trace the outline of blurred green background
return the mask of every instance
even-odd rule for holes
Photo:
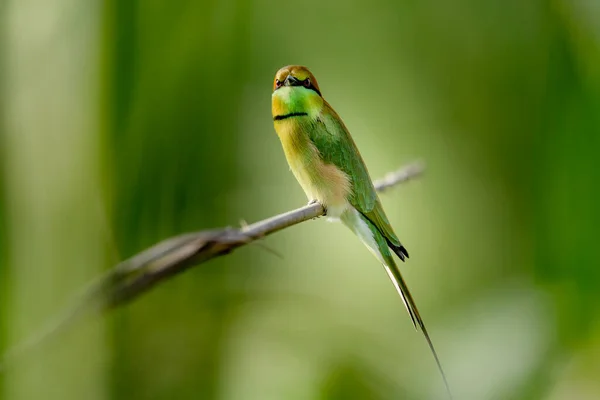
[[[427,162],[427,175],[381,196],[388,214],[412,258],[402,268],[434,341],[456,399],[600,399],[600,244],[600,2],[591,0],[495,1],[460,0],[452,2],[395,0],[308,2],[149,0],[6,0],[0,4],[0,347],[4,350],[23,340],[73,300],[78,290],[103,270],[162,239],[183,232],[256,221],[304,204],[306,199],[287,166],[271,121],[270,96],[274,73],[284,64],[307,64],[317,77],[324,95],[345,120],[374,178],[417,158]],[[280,259],[259,246],[248,246],[170,280],[128,306],[69,331],[25,362],[0,375],[0,399],[17,399],[444,399],[442,380],[424,340],[414,329],[383,269],[343,226],[322,221],[310,221],[263,240],[264,245],[284,255]]]

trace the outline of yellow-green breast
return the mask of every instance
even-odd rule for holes
[[[286,87],[273,92],[273,105],[274,127],[281,141],[288,164],[309,200],[317,200],[327,207],[329,217],[338,217],[348,206],[347,199],[351,189],[349,177],[333,164],[328,164],[323,161],[318,150],[310,140],[309,132],[318,123],[318,118],[323,106],[322,98],[309,97],[297,99],[291,92],[299,89]],[[277,119],[276,116],[284,116],[292,113],[307,114],[305,115],[297,115],[283,119]]]

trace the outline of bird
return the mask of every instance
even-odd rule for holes
[[[274,78],[272,97],[272,115],[275,130],[281,142],[286,159],[293,174],[308,198],[310,205],[317,202],[323,205],[327,219],[340,221],[358,237],[382,264],[402,300],[415,328],[422,332],[432,353],[450,398],[452,398],[448,382],[437,353],[413,298],[392,255],[392,250],[402,262],[409,257],[407,250],[400,242],[385,213],[366,166],[356,145],[341,118],[323,96],[317,80],[307,67],[299,65],[289,65],[278,70]]]

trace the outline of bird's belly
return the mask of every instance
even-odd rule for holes
[[[350,177],[337,166],[324,161],[320,152],[310,139],[307,133],[312,128],[305,120],[287,119],[289,120],[278,121],[275,126],[283,147],[289,166],[310,201],[317,200],[326,207],[328,218],[338,218],[349,206],[348,200],[352,190]]]
[[[322,161],[320,157],[303,163],[301,159],[289,164],[296,178],[303,189],[309,200],[318,200],[327,210],[327,217],[333,219],[338,219],[345,210],[349,208],[348,198],[350,191],[350,181],[348,175],[332,164],[328,164]]]

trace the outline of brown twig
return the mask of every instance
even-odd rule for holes
[[[133,299],[150,288],[157,283],[190,267],[202,263],[219,256],[227,254],[242,246],[276,232],[308,220],[323,216],[324,210],[321,204],[315,203],[240,228],[228,228],[184,234],[164,241],[119,264],[114,270],[112,282],[117,282],[108,293],[111,297],[110,306],[117,306],[128,300]],[[380,180],[374,182],[376,190],[383,191],[414,178],[422,173],[424,169],[423,163],[415,162],[388,174]]]
[[[25,353],[69,326],[81,317],[93,311],[100,311],[120,306],[150,290],[153,286],[196,265],[206,262],[216,257],[228,254],[240,247],[276,232],[308,220],[323,216],[325,210],[321,204],[315,203],[239,228],[229,227],[184,234],[167,239],[143,251],[120,263],[85,289],[81,296],[71,308],[24,343],[7,351],[0,363],[0,370],[11,360],[18,359]],[[384,191],[394,186],[408,181],[422,174],[424,167],[422,163],[415,162],[388,174],[380,180],[373,182],[377,191]]]

